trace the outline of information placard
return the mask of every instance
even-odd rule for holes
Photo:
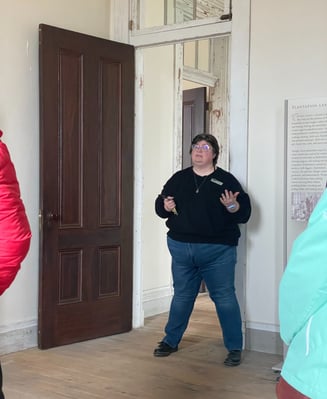
[[[327,98],[312,98],[308,99],[292,99],[286,101],[287,131],[287,192],[288,216],[291,220],[302,221],[307,221],[313,209],[320,197],[326,185],[327,175]]]

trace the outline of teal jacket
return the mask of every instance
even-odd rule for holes
[[[305,230],[294,242],[287,266],[281,281],[279,289],[279,304],[280,334],[288,348],[281,374],[288,383],[300,392],[312,399],[327,399],[327,188],[312,213]]]

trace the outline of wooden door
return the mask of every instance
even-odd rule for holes
[[[134,47],[41,24],[39,28],[40,32],[40,239],[39,326],[39,348],[46,348],[128,331],[132,326],[133,203],[134,103]]]
[[[191,144],[193,138],[198,134],[206,132],[206,112],[207,108],[206,95],[206,87],[201,87],[199,88],[191,89],[183,91],[183,156],[182,154],[183,162],[183,168],[187,167],[191,165],[191,161],[189,151]]]

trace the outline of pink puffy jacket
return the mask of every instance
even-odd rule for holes
[[[30,244],[31,236],[31,232],[28,220],[25,211],[24,205],[20,197],[20,191],[14,166],[12,162],[6,145],[0,139],[0,296],[11,285],[19,269],[21,263],[27,254]],[[3,132],[0,129],[0,138]]]

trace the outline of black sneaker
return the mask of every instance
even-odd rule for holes
[[[224,365],[230,367],[234,367],[240,365],[241,361],[241,351],[239,350],[233,350],[229,352],[225,360],[224,361]]]
[[[157,357],[164,357],[168,356],[172,353],[177,351],[178,350],[178,346],[174,348],[169,345],[163,341],[162,341],[158,343],[159,345],[154,350],[153,355]]]

